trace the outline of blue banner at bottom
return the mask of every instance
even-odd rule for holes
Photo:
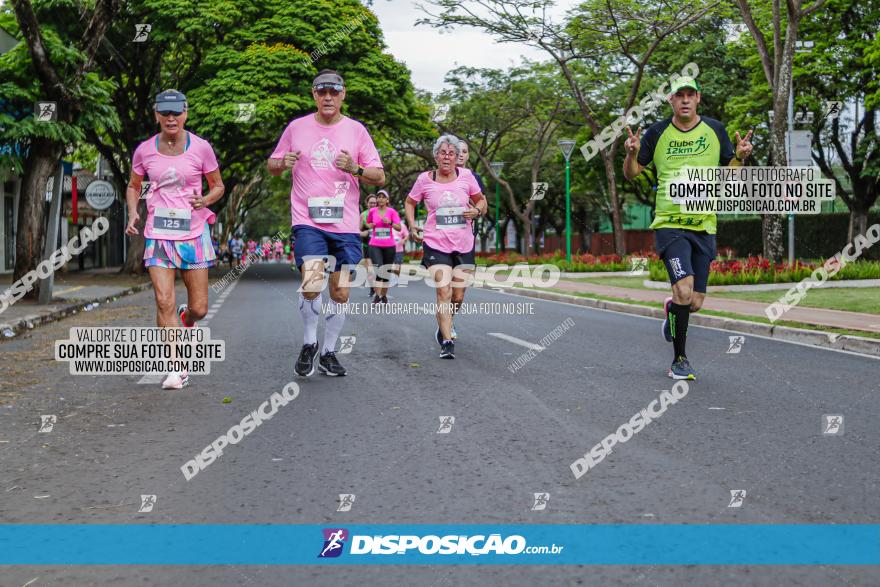
[[[0,525],[0,565],[197,565],[448,564],[713,565],[880,565],[880,525],[432,525],[364,525],[360,524],[322,525]]]

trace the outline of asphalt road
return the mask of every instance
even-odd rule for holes
[[[343,335],[356,337],[351,353],[338,355],[349,376],[296,378],[292,367],[302,342],[295,279],[287,265],[252,266],[223,298],[211,292],[210,336],[225,340],[228,358],[178,393],[136,376],[71,376],[67,364],[53,360],[53,343],[74,326],[151,326],[155,322],[151,290],[41,328],[0,346],[0,523],[362,524],[415,523],[595,524],[599,523],[776,524],[879,523],[878,361],[871,358],[747,336],[739,353],[728,353],[730,332],[691,326],[687,352],[699,375],[686,397],[578,480],[568,466],[671,385],[665,374],[672,355],[656,320],[479,289],[467,292],[471,304],[516,304],[517,313],[471,313],[457,318],[456,361],[439,360],[432,314],[349,315]],[[861,567],[708,566],[298,567],[104,567],[13,567],[0,570],[1,585],[107,585],[582,585],[769,585],[880,585],[880,569]],[[292,380],[300,384],[301,395],[188,482],[179,467]],[[571,327],[514,373],[507,366],[563,322]],[[393,290],[392,304],[432,302],[433,290],[421,283]],[[842,414],[845,420],[844,434],[822,435],[823,414]],[[158,496],[152,513],[138,513],[142,493]],[[339,494],[356,494],[351,511],[337,512]],[[547,509],[532,512],[535,492],[550,493]],[[42,414],[58,416],[52,432],[38,433]],[[731,489],[747,491],[741,507],[729,507]],[[455,417],[450,433],[437,434],[442,417]],[[368,308],[365,290],[355,290],[351,301]]]

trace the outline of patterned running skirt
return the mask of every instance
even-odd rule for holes
[[[210,268],[216,265],[216,256],[212,242],[208,225],[206,225],[202,234],[198,237],[187,240],[170,240],[147,238],[143,260],[146,267],[156,266],[168,268],[185,270]]]

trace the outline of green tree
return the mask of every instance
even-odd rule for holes
[[[760,0],[751,4],[746,0],[736,0],[744,22],[755,42],[763,73],[773,98],[774,117],[771,122],[770,143],[771,163],[777,166],[785,166],[788,161],[785,145],[785,138],[788,103],[792,88],[794,53],[801,23],[824,4],[826,0],[816,0],[805,6],[802,0],[787,0],[783,9],[782,0]],[[764,255],[771,259],[780,260],[784,254],[783,229],[783,215],[764,215],[763,221]],[[768,34],[773,45],[767,43]]]
[[[415,98],[407,68],[388,55],[376,17],[356,0],[333,2],[310,0],[280,4],[262,0],[197,0],[188,4],[174,0],[137,0],[127,3],[102,46],[100,71],[118,85],[112,101],[122,125],[118,132],[90,133],[88,138],[111,163],[118,188],[124,193],[134,148],[157,130],[151,105],[154,94],[171,86],[186,93],[191,107],[187,127],[209,141],[215,149],[228,192],[214,209],[222,214],[230,201],[234,201],[233,218],[272,192],[261,188],[260,172],[287,122],[315,109],[310,92],[311,81],[321,68],[336,68],[345,78],[348,92],[344,112],[366,124],[379,148],[390,146],[392,138],[431,130],[427,114]],[[124,271],[142,272],[143,237],[133,238]],[[147,43],[131,43],[137,23],[152,24]],[[252,117],[241,116],[239,104],[253,104]],[[227,222],[227,231],[235,227]]]
[[[577,6],[562,25],[553,23],[547,13],[553,3],[549,0],[486,0],[479,11],[473,10],[469,3],[459,0],[434,0],[430,3],[436,12],[426,9],[429,16],[419,22],[437,27],[471,26],[487,32],[503,42],[526,43],[542,49],[558,67],[568,84],[570,93],[594,137],[603,129],[607,113],[622,106],[625,112],[636,103],[647,66],[656,50],[672,35],[696,22],[721,2],[697,1],[682,5],[674,10],[663,0],[640,2],[633,0],[589,0]],[[615,240],[615,250],[621,255],[625,254],[625,247],[615,161],[616,152],[621,140],[618,135],[611,143],[599,151],[605,174]],[[624,99],[610,105],[607,97],[622,91]]]
[[[94,72],[94,61],[100,44],[119,5],[119,0],[98,0],[87,7],[69,0],[49,1],[11,0],[15,22],[10,22],[8,7],[0,8],[5,14],[5,24],[15,36],[23,41],[0,59],[0,92],[5,102],[4,112],[0,113],[0,141],[13,145],[13,149],[5,155],[8,165],[22,170],[13,280],[17,280],[36,267],[43,255],[45,194],[48,177],[58,171],[59,161],[67,146],[82,140],[90,129],[116,127],[117,121],[108,105],[112,85]],[[30,112],[37,101],[55,103],[56,121],[42,123]],[[38,298],[38,285],[27,296]]]
[[[813,131],[814,159],[827,177],[834,179],[837,193],[850,210],[848,241],[867,230],[868,212],[880,194],[880,132],[877,125],[880,101],[872,100],[866,89],[880,77],[880,60],[872,60],[870,50],[875,43],[880,22],[880,2],[876,0],[829,0],[824,10],[818,12],[801,29],[803,37],[813,41],[812,50],[796,54],[794,74],[795,85],[802,93],[796,97],[796,110],[803,108],[815,112]],[[840,116],[828,117],[827,101],[843,101],[851,106]]]
[[[527,253],[531,251],[534,241],[531,228],[535,202],[529,200],[531,190],[530,175],[537,176],[558,122],[560,104],[559,93],[546,92],[546,85],[537,80],[535,72],[523,67],[508,71],[485,69],[462,68],[448,74],[446,80],[451,86],[440,98],[450,105],[444,120],[438,122],[441,132],[453,134],[469,141],[469,145],[488,181],[500,183],[506,195],[505,208],[524,229],[524,248]],[[506,162],[501,178],[493,172],[489,164],[494,159]]]

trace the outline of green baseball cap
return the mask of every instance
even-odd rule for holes
[[[674,94],[678,92],[681,88],[691,88],[699,92],[701,91],[699,85],[693,77],[687,76],[681,76],[673,82],[670,89],[670,94]]]

